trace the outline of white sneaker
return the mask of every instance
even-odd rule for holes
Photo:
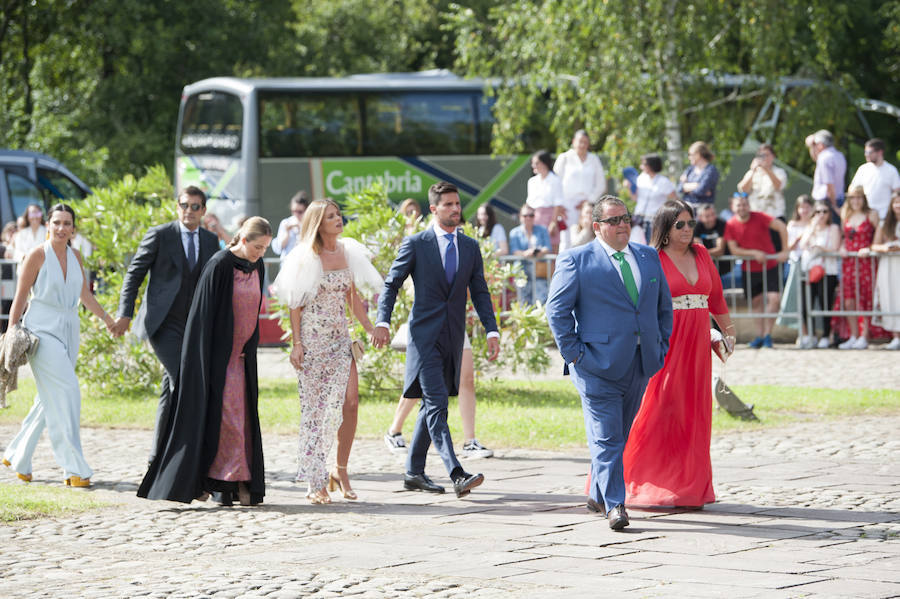
[[[815,346],[819,349],[828,349],[830,346],[830,340],[828,337],[824,337],[819,340],[817,346]]]
[[[887,350],[900,350],[900,337],[894,337],[891,342],[886,345],[885,348]]]
[[[391,453],[396,454],[403,454],[409,452],[401,432],[392,435],[389,431],[384,437],[384,442]]]
[[[858,338],[852,335],[848,340],[838,345],[838,349],[843,350],[855,349],[855,346],[857,342]]]
[[[868,343],[866,337],[859,337],[856,342],[851,349],[864,350],[868,348]]]
[[[462,457],[467,458],[489,458],[493,456],[494,452],[480,444],[476,439],[465,443],[462,450]]]
[[[804,339],[803,349],[812,349],[816,347],[817,341],[816,336],[808,335]]]
[[[795,346],[799,349],[803,349],[808,337],[809,336],[798,335],[796,340],[795,342]]]

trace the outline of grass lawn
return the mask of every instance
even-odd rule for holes
[[[83,511],[108,505],[93,498],[91,494],[78,490],[34,484],[10,484],[0,483],[0,522],[10,522],[47,516],[58,516],[74,512]]]
[[[518,447],[540,449],[554,449],[584,445],[584,429],[580,401],[570,381],[546,381],[532,382],[509,380],[479,382],[476,432],[480,440],[490,447]],[[754,404],[759,423],[738,421],[719,409],[714,412],[713,434],[734,430],[750,430],[805,420],[900,412],[900,390],[841,390],[759,385],[737,387],[733,389],[745,403]],[[85,390],[83,394],[82,425],[88,427],[152,428],[156,409],[156,398],[128,396],[98,397]],[[260,381],[260,417],[264,432],[292,434],[297,430],[300,412],[295,382],[289,380],[269,379]],[[367,395],[361,398],[358,436],[370,438],[381,437],[391,422],[397,398],[396,392],[384,392],[376,396]],[[30,407],[34,391],[33,380],[23,380],[19,389],[8,398],[10,408],[0,413],[0,423],[19,424]],[[455,400],[451,400],[449,419],[452,434],[460,440],[461,426]],[[415,419],[415,410],[407,420],[404,431],[408,439]]]

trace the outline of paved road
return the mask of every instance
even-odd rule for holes
[[[83,433],[86,454],[95,471],[95,488],[87,492],[112,504],[107,508],[79,515],[0,526],[0,595],[7,597],[367,597],[575,597],[618,596],[651,597],[900,597],[900,416],[797,424],[785,429],[724,434],[714,438],[712,451],[718,502],[699,512],[632,512],[632,527],[614,534],[603,519],[585,510],[581,494],[588,463],[586,452],[498,451],[495,458],[468,462],[467,469],[484,472],[488,481],[466,499],[400,491],[401,461],[373,439],[356,443],[350,470],[361,500],[316,507],[305,502],[304,488],[291,482],[295,464],[295,437],[269,435],[265,440],[268,492],[264,505],[250,508],[144,501],[134,497],[150,437],[147,431],[86,429]],[[46,440],[38,447],[34,485],[59,485]],[[436,456],[430,457],[430,472],[445,482]],[[0,482],[19,484],[8,469],[0,468]],[[0,425],[0,439],[10,439],[15,427]]]

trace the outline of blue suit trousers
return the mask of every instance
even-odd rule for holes
[[[448,393],[446,379],[448,372],[448,359],[452,350],[449,346],[449,333],[444,326],[430,354],[423,359],[417,376],[423,395],[408,453],[406,467],[408,475],[424,474],[427,452],[432,441],[445,466],[448,474],[461,465],[455,454],[447,421],[448,413]]]
[[[619,380],[611,380],[579,373],[577,367],[572,369],[572,379],[581,397],[588,444],[591,456],[591,482],[589,494],[592,499],[604,505],[607,513],[617,505],[625,503],[625,494],[623,454],[633,421],[640,407],[643,394],[650,379],[643,372],[639,347],[625,373]]]

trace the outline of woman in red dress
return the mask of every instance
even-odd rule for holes
[[[657,248],[673,300],[674,320],[669,349],[662,369],[651,378],[629,435],[624,455],[624,471],[628,506],[672,507],[677,506],[697,507],[714,501],[710,455],[712,404],[711,382],[712,366],[710,339],[710,313],[726,335],[726,343],[733,348],[734,326],[729,315],[717,269],[704,246],[693,242],[694,217],[692,208],[680,199],[665,202],[658,212],[653,222],[653,245]]]
[[[841,213],[841,223],[844,240],[841,246],[842,255],[871,247],[879,221],[878,211],[870,209],[863,189],[860,185],[849,189]],[[857,310],[872,311],[876,263],[872,258],[847,257],[842,258],[840,289],[840,293],[835,302],[835,308],[849,311]],[[869,317],[848,316],[843,318],[837,318],[832,324],[836,327],[839,337],[848,339],[839,345],[839,349],[867,349],[869,338],[882,336],[885,332],[870,330]]]

